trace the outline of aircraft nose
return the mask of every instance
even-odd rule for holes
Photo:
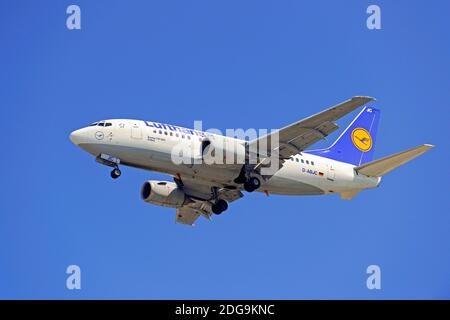
[[[79,145],[81,142],[84,135],[83,130],[84,129],[78,129],[80,130],[76,130],[70,133],[70,139],[75,145]]]

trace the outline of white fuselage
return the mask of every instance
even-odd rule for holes
[[[120,159],[120,164],[169,174],[182,179],[192,179],[218,186],[240,186],[232,181],[238,176],[241,165],[210,165],[202,163],[196,164],[175,164],[172,158],[172,152],[175,146],[182,145],[192,151],[192,158],[197,159],[201,157],[200,151],[204,133],[175,126],[163,125],[159,128],[152,126],[147,122],[140,120],[117,119],[104,121],[102,126],[90,126],[74,131],[71,135],[71,140],[76,144],[94,156],[106,154]],[[309,154],[307,151],[293,157],[285,162],[281,168],[268,180],[263,182],[258,191],[276,194],[297,195],[310,195],[351,192],[358,190],[377,187],[381,179],[357,174],[353,165]],[[220,136],[220,138],[243,144],[245,140],[237,140],[230,137]]]

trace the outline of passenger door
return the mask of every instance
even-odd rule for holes
[[[331,164],[328,164],[327,167],[327,179],[331,181],[334,181],[335,179],[335,170]]]

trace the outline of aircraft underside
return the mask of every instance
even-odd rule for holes
[[[235,183],[234,179],[239,175],[242,165],[231,165],[213,166],[205,164],[198,164],[188,165],[184,164],[178,165],[173,164],[171,160],[170,154],[145,149],[126,146],[94,144],[83,144],[79,146],[96,157],[100,154],[112,155],[120,160],[120,164],[141,169],[168,174],[176,178],[195,180],[200,184],[205,183],[211,184],[220,187],[226,187],[231,189],[242,188],[240,184]],[[326,192],[316,186],[292,178],[284,173],[282,169],[277,173],[259,189],[255,191],[281,195],[320,195]]]

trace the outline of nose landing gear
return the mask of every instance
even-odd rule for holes
[[[113,169],[110,174],[110,176],[114,179],[116,179],[121,176],[121,170],[119,169],[120,159],[117,158],[106,154],[101,154],[95,158],[97,162],[102,164],[113,168]]]
[[[117,167],[113,169],[110,174],[113,179],[116,179],[121,176],[121,170]]]

